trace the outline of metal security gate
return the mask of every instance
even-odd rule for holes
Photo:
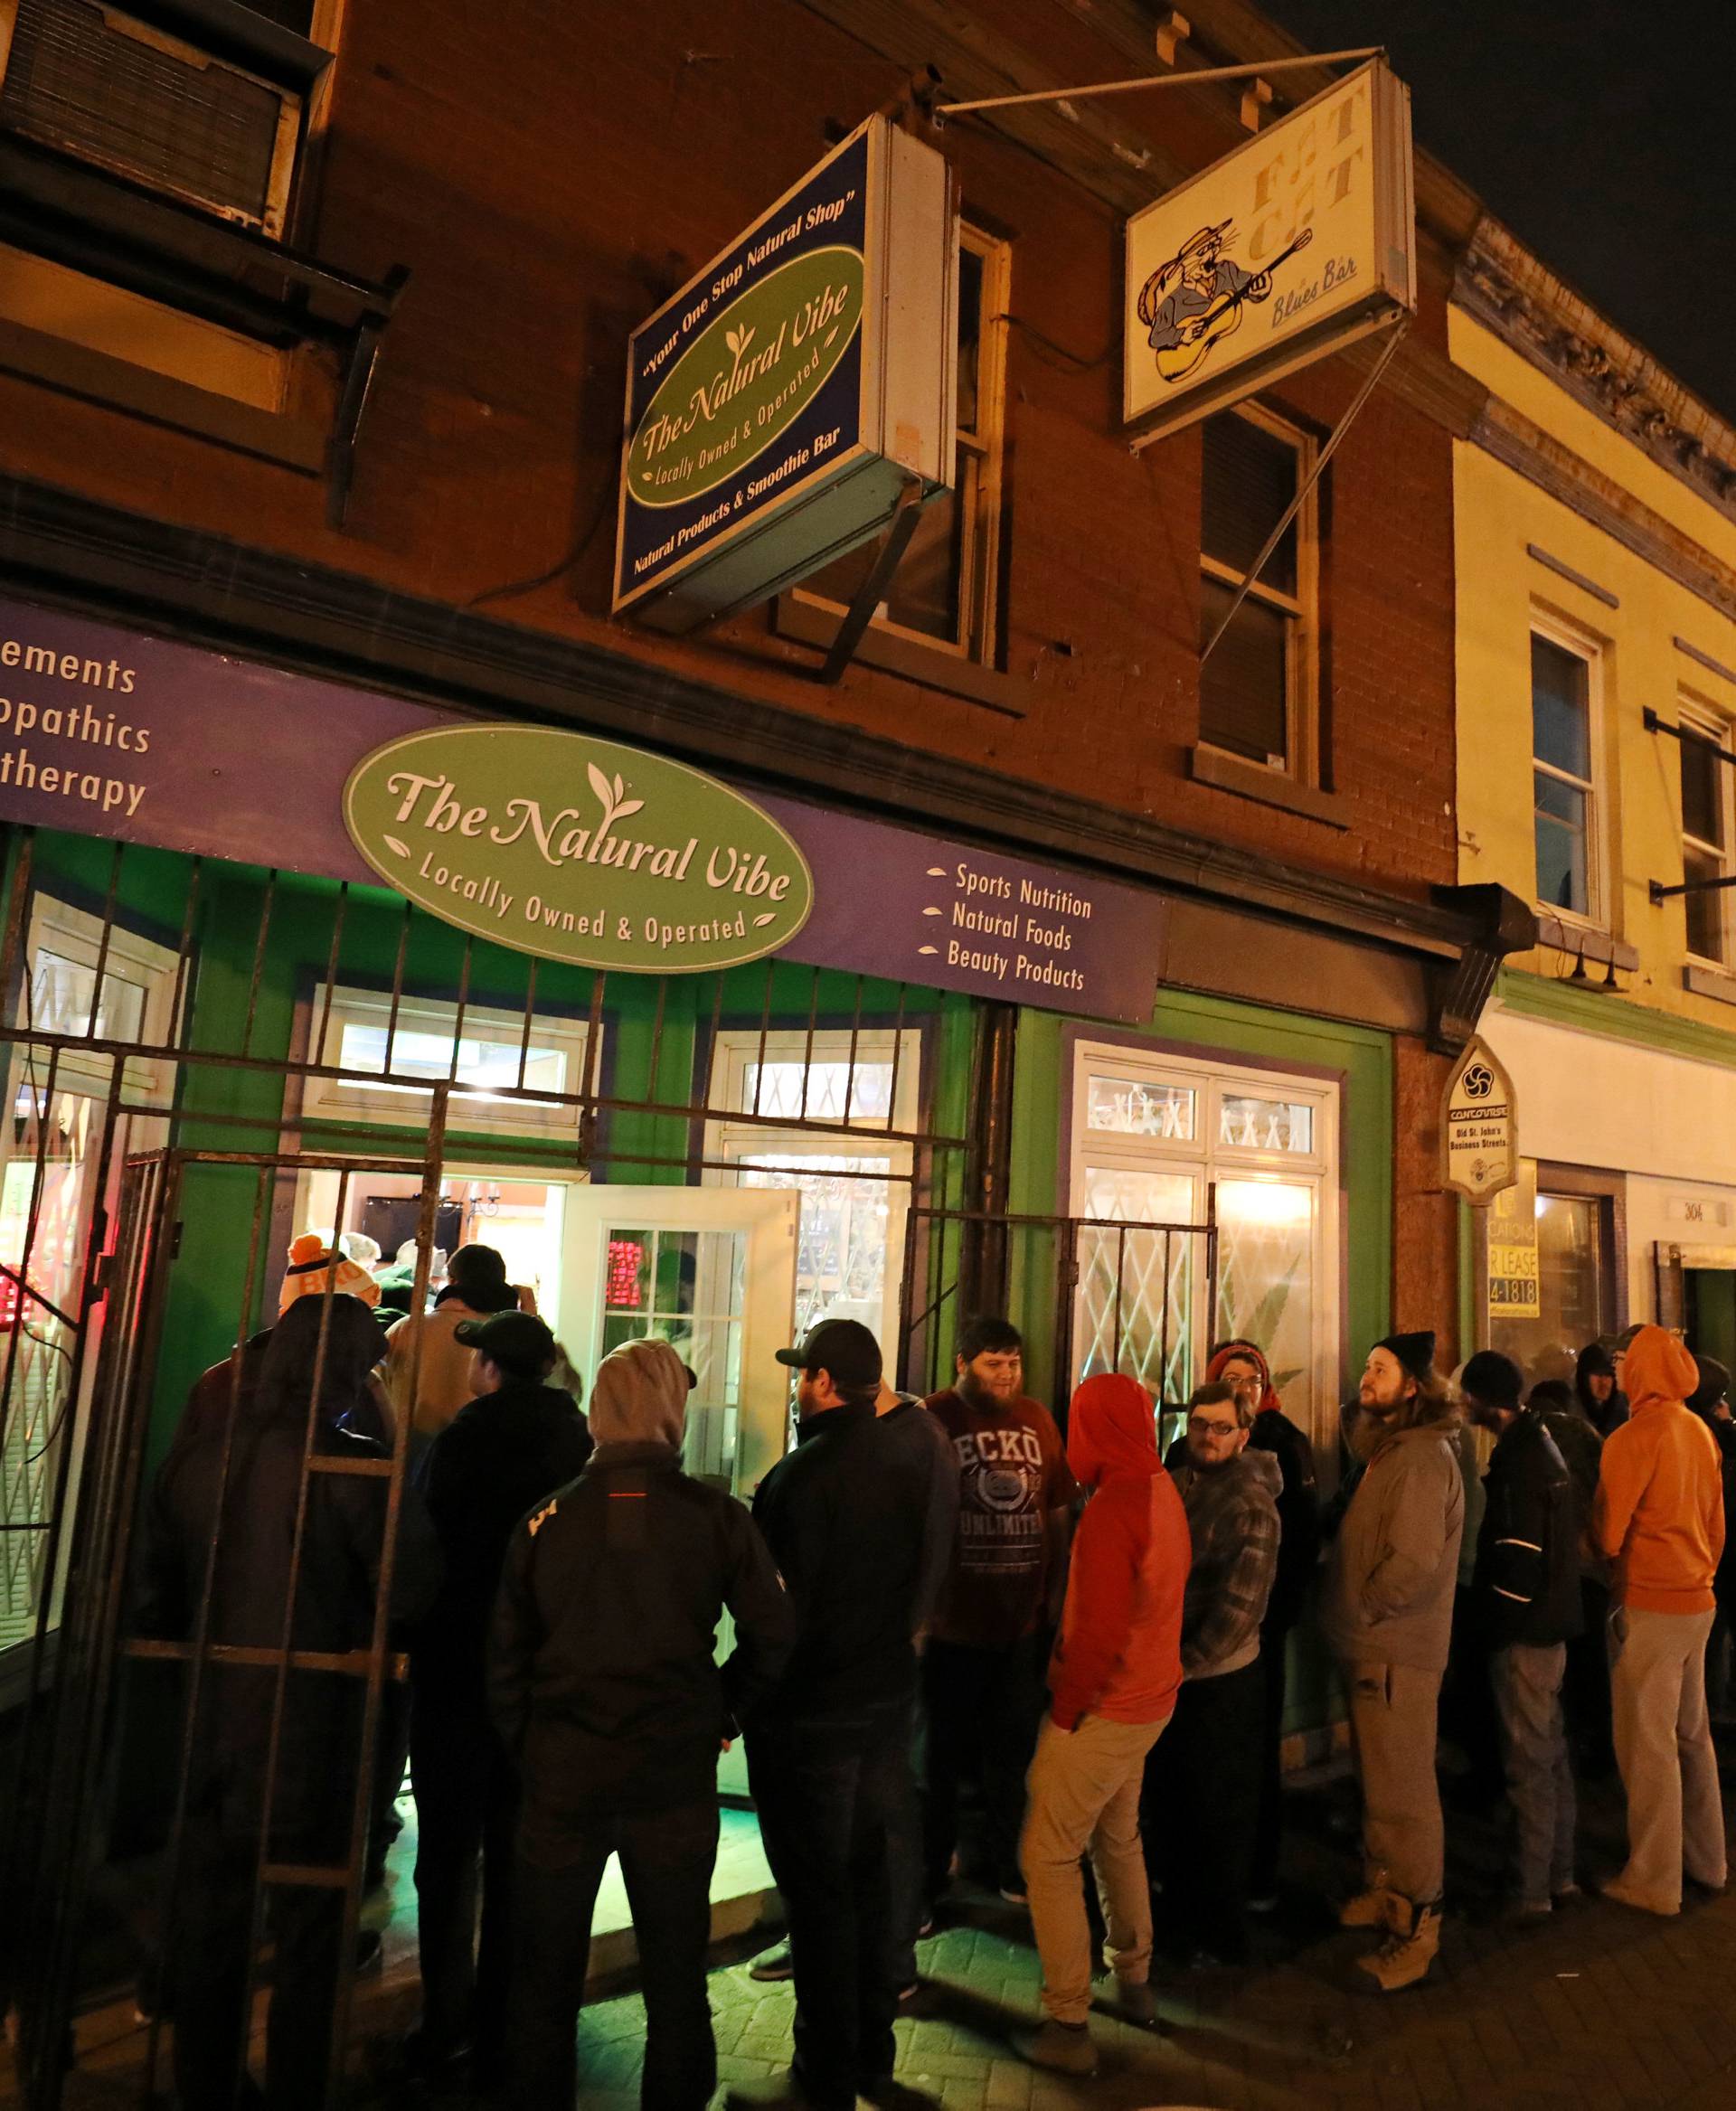
[[[0,1033],[13,1117],[0,1161],[0,1984],[28,2111],[58,2111],[82,2017],[127,1984],[96,1938],[113,1892],[110,1816],[134,1786],[124,1764],[140,1681],[176,1682],[165,1780],[141,1859],[161,1949],[173,1953],[187,1911],[191,1764],[216,1681],[256,1674],[273,1692],[266,1774],[276,1772],[288,1693],[301,1680],[340,1682],[354,1701],[344,1838],[320,1857],[279,1854],[262,1815],[245,1874],[246,1924],[259,1935],[267,1905],[320,1896],[345,1958],[358,1923],[380,1712],[397,1675],[386,1626],[409,1417],[367,1474],[379,1506],[382,1573],[370,1630],[355,1648],[315,1659],[292,1647],[293,1589],[276,1630],[239,1647],[213,1636],[212,1586],[223,1559],[224,1506],[184,1633],[142,1636],[133,1616],[139,1520],[154,1483],[155,1453],[200,1364],[241,1347],[269,1309],[288,1240],[316,1191],[319,1223],[340,1228],[373,1192],[414,1233],[416,1310],[428,1290],[439,1228],[458,1207],[486,1212],[514,1180],[797,1188],[801,1197],[798,1324],[829,1306],[876,1313],[902,1383],[925,1389],[949,1382],[958,1322],[984,1303],[1008,1310],[1026,1330],[1033,1370],[1062,1407],[1075,1375],[1119,1363],[1168,1404],[1185,1397],[1215,1266],[1215,1225],[1101,1222],[1005,1214],[1005,1179],[984,1180],[978,1108],[1006,1095],[1011,1038],[994,1010],[777,961],[704,977],[594,975],[500,952],[378,891],[132,849],[16,837],[0,955]],[[295,1497],[295,1562],[330,1465],[315,1444],[316,1370]],[[164,2012],[156,2000],[130,2063],[141,2104],[165,2086]],[[326,2056],[334,2101],[351,2059],[351,1979],[340,1971]],[[238,1476],[239,1362],[221,1406],[221,1491]],[[247,1992],[261,1979],[262,1946],[248,1944]],[[188,1370],[185,1336],[208,1344]]]
[[[251,2017],[267,1898],[292,1891],[322,1892],[341,1902],[333,1926],[335,2007],[327,2069],[335,2081],[345,2069],[353,1974],[343,1965],[355,1949],[382,1692],[403,1669],[389,1654],[387,1631],[409,1431],[409,1417],[399,1417],[389,1457],[329,1457],[316,1451],[316,1411],[333,1296],[327,1281],[304,1434],[285,1607],[270,1639],[242,1646],[214,1639],[212,1585],[224,1554],[232,1472],[241,1457],[241,1360],[233,1358],[223,1415],[217,1518],[188,1632],[172,1640],[130,1635],[126,1617],[152,1399],[179,1211],[203,1168],[249,1175],[254,1202],[243,1310],[251,1310],[262,1275],[273,1182],[284,1170],[331,1169],[344,1186],[373,1172],[402,1172],[403,1161],[169,1149],[127,1164],[116,1240],[98,1272],[108,1309],[78,1504],[55,1519],[73,1547],[50,1677],[34,1682],[22,1740],[8,1895],[24,1932],[14,1967],[20,2072],[26,2104],[59,2103],[80,1993],[80,1963],[91,1879],[100,1860],[118,1739],[120,1679],[127,1661],[173,1663],[182,1672],[175,1803],[159,1882],[162,1949],[173,1952],[184,1902],[182,1877],[193,1756],[211,1682],[236,1671],[266,1673],[274,1685],[247,1918],[256,1938],[249,1945],[241,2015]],[[321,1476],[340,1472],[380,1484],[379,1582],[367,1645],[340,1654],[291,1647],[309,1513]],[[349,1776],[349,1816],[340,1855],[316,1862],[283,1859],[272,1824],[289,1676],[354,1682],[363,1693],[354,1751],[332,1754],[334,1767]],[[419,1251],[430,1254],[447,1093],[439,1088],[422,1166]],[[150,2104],[162,2086],[162,2003],[154,2002],[143,2050],[138,2100]],[[250,2034],[244,2022],[234,2086],[240,2090]],[[428,1286],[424,1257],[415,1294]]]
[[[386,1626],[409,1417],[398,1417],[392,1456],[373,1463],[381,1514],[381,1581],[366,1645],[316,1659],[292,1647],[293,1588],[276,1631],[239,1648],[215,1635],[212,1588],[223,1560],[224,1503],[184,1633],[137,1633],[134,1573],[161,1439],[181,1407],[187,1326],[218,1357],[259,1324],[310,1186],[328,1224],[346,1224],[352,1199],[379,1189],[396,1211],[413,1204],[417,1310],[426,1301],[439,1223],[486,1184],[452,1170],[487,1160],[499,1178],[790,1187],[813,1204],[810,1304],[835,1282],[859,1297],[873,1291],[850,1240],[882,1218],[902,1226],[910,1197],[958,1194],[966,1144],[929,1121],[933,994],[778,963],[699,978],[590,975],[498,952],[383,893],[118,846],[16,834],[0,959],[0,1036],[13,1118],[0,1154],[0,2001],[28,2111],[56,2111],[75,2065],[80,2017],[130,2001],[129,1971],[114,1961],[156,1914],[156,1950],[173,1956],[186,1919],[193,1758],[218,1681],[256,1675],[273,1690],[267,1777],[277,1768],[287,1694],[302,1680],[340,1681],[358,1699],[354,1750],[340,1758],[349,1820],[334,1852],[292,1860],[273,1847],[269,1780],[247,1874],[247,1926],[268,1935],[266,1906],[319,1893],[335,1908],[339,1958],[349,1956],[361,1902],[378,1716],[396,1675]],[[174,1748],[150,1840],[126,1870],[137,1922],[117,1927],[110,1819],[133,1790],[126,1758],[140,1680],[179,1687],[153,1735]],[[146,1983],[147,2026],[122,2037],[141,2103],[166,2086],[165,2003]],[[315,1374],[296,1496],[295,1563],[329,1462],[315,1447]],[[351,1975],[338,1972],[326,2064],[335,2102],[351,2057]],[[188,1275],[216,1195],[231,1247],[220,1281]],[[239,1363],[223,1411],[220,1492],[238,1475]],[[248,1943],[247,1995],[269,1970],[269,1944]]]
[[[979,1212],[912,1206],[905,1245],[906,1263],[899,1362],[908,1386],[930,1392],[953,1381],[953,1343],[963,1323],[981,1305],[980,1286],[1004,1286],[1005,1308],[1027,1315],[1026,1383],[1045,1389],[1063,1428],[1067,1403],[1077,1383],[1099,1371],[1123,1371],[1143,1383],[1157,1405],[1162,1434],[1171,1435],[1205,1365],[1217,1296],[1218,1235],[1215,1184],[1206,1183],[1204,1220],[1195,1223]]]

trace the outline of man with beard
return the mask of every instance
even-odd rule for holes
[[[1555,1903],[1579,1895],[1574,1873],[1576,1802],[1561,1701],[1568,1644],[1581,1629],[1578,1550],[1583,1519],[1571,1475],[1536,1405],[1520,1407],[1524,1379],[1517,1364],[1496,1352],[1484,1350],[1466,1363],[1460,1384],[1474,1420],[1497,1437],[1485,1480],[1486,1501],[1477,1539],[1472,1588],[1477,1638],[1489,1653],[1489,1675],[1500,1728],[1508,1792],[1517,1823],[1518,1869],[1511,1917],[1522,1920],[1543,1919]]]
[[[1439,1947],[1444,1854],[1443,1824],[1435,1767],[1438,1701],[1448,1654],[1458,1563],[1464,1524],[1464,1485],[1454,1443],[1457,1418],[1447,1390],[1433,1369],[1434,1334],[1420,1332],[1391,1334],[1371,1350],[1363,1377],[1350,1444],[1364,1468],[1334,1542],[1324,1608],[1326,1635],[1341,1663],[1349,1696],[1353,1743],[1363,1803],[1364,1889],[1340,1911],[1341,1926],[1382,1927],[1382,1947],[1357,1962],[1384,1993],[1400,1990],[1424,1978]]]
[[[986,1876],[1013,1903],[1025,1898],[1016,1854],[1024,1807],[1024,1782],[1043,1708],[1045,1668],[1064,1583],[1069,1511],[1078,1491],[1049,1410],[1023,1392],[1022,1337],[1005,1319],[984,1316],[967,1323],[957,1345],[955,1385],[926,1401],[953,1445],[959,1469],[959,1514],[950,1568],[933,1617],[921,1673],[927,1722],[925,1846],[928,1899],[937,1900],[946,1890],[957,1840],[959,1790],[967,1773],[979,1770],[987,1824]]]

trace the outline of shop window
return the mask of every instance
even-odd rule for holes
[[[461,1024],[455,1003],[402,995],[394,1016],[391,994],[338,987],[327,1010],[324,989],[316,990],[307,1010],[307,1060],[349,1075],[306,1079],[301,1113],[303,1122],[362,1120],[392,1126],[425,1126],[432,1101],[424,1081],[449,1081],[448,1127],[476,1133],[576,1136],[580,1119],[579,1096],[586,1089],[589,1029],[584,1020],[539,1013],[533,1017],[467,1004]],[[561,1096],[551,1099],[524,1098],[525,1093]]]
[[[1720,760],[1707,742],[1729,754],[1731,750],[1730,723],[1707,706],[1700,708],[1684,697],[1677,714],[1684,733],[1701,735],[1700,740],[1684,739],[1679,743],[1683,832],[1684,881],[1691,884],[1717,881],[1731,877],[1732,814],[1732,764]],[[1684,896],[1687,952],[1695,958],[1724,967],[1731,962],[1729,891],[1715,887]]]
[[[726,1031],[719,1033],[712,1061],[709,1104],[720,1111],[707,1131],[708,1182],[796,1190],[801,1197],[796,1316],[798,1331],[827,1315],[856,1318],[874,1332],[890,1359],[897,1340],[900,1291],[913,1159],[911,1146],[885,1136],[887,1127],[910,1133],[918,1126],[920,1098],[920,1031],[839,1030],[771,1032]],[[832,1133],[817,1136],[811,1126],[769,1127],[765,1118],[823,1126]]]
[[[1599,821],[1596,768],[1596,657],[1590,647],[1535,627],[1531,636],[1532,714],[1533,735],[1533,794],[1536,887],[1539,905],[1584,919],[1597,921],[1602,909],[1598,838]]]
[[[1622,1323],[1617,1304],[1621,1201],[1619,1183],[1570,1168],[1542,1165],[1522,1160],[1519,1182],[1495,1199],[1478,1230],[1484,1246],[1485,1341],[1518,1363],[1529,1381],[1571,1378],[1579,1350],[1602,1336],[1614,1335]]]
[[[57,1582],[45,1572],[55,1489],[65,1471],[69,1515],[76,1494],[95,1355],[84,1358],[84,1393],[75,1399],[72,1385],[90,1232],[99,1202],[113,1210],[123,1156],[155,1141],[149,1115],[120,1114],[105,1179],[99,1154],[117,1060],[125,1062],[124,1090],[130,1107],[167,1106],[173,1090],[173,1068],[139,1055],[24,1041],[10,1045],[7,1062],[9,1119],[0,1126],[0,1653],[33,1635],[45,1593],[53,1624]],[[161,1047],[173,1042],[179,964],[175,951],[110,923],[60,901],[40,895],[33,901],[15,1024],[42,1033]]]
[[[1305,1428],[1322,1431],[1335,1399],[1338,1358],[1336,1084],[1244,1067],[1175,1061],[1153,1048],[1081,1043],[1076,1051],[1071,1206],[1106,1228],[1082,1230],[1074,1332],[1075,1379],[1114,1368],[1134,1374],[1170,1409],[1178,1409],[1201,1375],[1212,1341],[1231,1334],[1253,1338],[1267,1353],[1287,1407]],[[1219,1230],[1215,1298],[1209,1310],[1206,1250],[1201,1227],[1214,1187]],[[1134,1223],[1177,1230],[1110,1230]]]
[[[986,666],[996,659],[997,590],[1003,479],[1005,343],[1009,305],[1010,245],[966,224],[960,230],[957,472],[953,489],[928,504],[872,626]],[[875,542],[847,554],[811,577],[797,596],[842,614],[872,569],[879,546]],[[864,643],[858,656],[873,659],[872,646]]]
[[[173,1047],[175,1038],[175,1005],[183,982],[175,952],[117,923],[105,927],[99,918],[48,896],[33,900],[29,942],[29,972],[18,1002],[14,1023],[42,1034],[70,1037],[75,1045],[61,1048],[54,1066],[55,1085],[101,1098],[108,1092],[116,1055],[98,1048],[76,1046],[79,1041],[125,1044],[125,1088],[130,1101],[167,1105],[173,1084],[173,1066],[146,1051]],[[31,1044],[23,1051],[33,1073],[46,1081],[49,1065],[48,1049]]]
[[[1200,673],[1200,738],[1203,743],[1250,762],[1308,781],[1314,776],[1317,696],[1318,487],[1311,490]],[[1245,576],[1313,466],[1313,440],[1262,409],[1245,406],[1208,418],[1203,427],[1200,643],[1202,651],[1219,630]]]

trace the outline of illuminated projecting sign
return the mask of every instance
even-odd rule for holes
[[[629,350],[613,609],[675,633],[763,600],[886,527],[906,485],[914,480],[927,499],[954,478],[958,224],[949,170],[939,153],[876,116],[863,125],[634,334]]]
[[[1196,420],[1415,309],[1414,217],[1409,91],[1383,64],[1373,61],[1132,218],[1127,228],[1124,394],[1125,419],[1159,432]]]

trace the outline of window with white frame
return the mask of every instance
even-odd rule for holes
[[[1599,832],[1600,827],[1598,754],[1598,657],[1595,646],[1533,619],[1531,662],[1536,899],[1541,906],[1585,920],[1597,921],[1603,912]]]
[[[1200,673],[1200,739],[1210,746],[1307,781],[1317,770],[1318,486],[1311,488]],[[1216,636],[1246,574],[1313,468],[1313,439],[1260,406],[1246,404],[1206,419],[1202,429],[1201,650]]]
[[[875,625],[988,666],[995,663],[1004,448],[1005,344],[1009,306],[1010,245],[967,224],[960,226],[957,413],[957,472],[953,487],[927,504],[874,618]],[[879,554],[874,542],[839,559],[811,577],[797,592],[842,612],[851,603]]]
[[[1339,1354],[1338,1211],[1338,1087],[1334,1081],[1257,1067],[1175,1060],[1156,1047],[1079,1042],[1075,1052],[1071,1182],[1073,1211],[1102,1224],[1081,1231],[1074,1333],[1075,1380],[1109,1369],[1134,1374],[1165,1406],[1179,1409],[1203,1374],[1212,1342],[1232,1335],[1252,1339],[1267,1356],[1287,1409],[1304,1428],[1322,1435],[1336,1395]],[[1209,1312],[1205,1238],[1208,1189],[1215,1188],[1218,1230],[1215,1302]]]
[[[1684,737],[1679,743],[1684,880],[1691,885],[1729,879],[1732,874],[1731,847],[1736,836],[1732,825],[1736,767],[1718,757],[1732,753],[1731,722],[1706,702],[1685,694],[1679,700],[1678,721]],[[1716,966],[1728,966],[1731,960],[1730,890],[1713,886],[1684,896],[1688,954]]]
[[[100,1152],[116,1062],[122,1061],[125,1098],[133,1108],[170,1106],[175,1074],[172,1061],[81,1046],[85,1039],[165,1049],[174,1043],[180,963],[174,949],[51,897],[33,900],[15,1023],[45,1035],[72,1038],[56,1049],[33,1040],[13,1043],[7,1053],[8,1119],[0,1129],[0,1334],[5,1351],[5,1399],[0,1401],[0,1654],[33,1632],[45,1596],[52,1625],[58,1620],[59,1579],[47,1570],[55,1489],[64,1473],[64,1514],[76,1503],[97,1356],[86,1353],[82,1392],[75,1399],[71,1384],[91,1224],[99,1202],[113,1213],[118,1195],[118,1167],[127,1151],[159,1141],[161,1126],[146,1112],[120,1115],[106,1164]],[[98,1305],[83,1324],[99,1331],[104,1307]]]
[[[313,1064],[350,1073],[343,1078],[310,1077],[305,1080],[301,1114],[306,1122],[327,1119],[412,1126],[426,1124],[431,1106],[429,1091],[416,1080],[449,1081],[448,1126],[460,1132],[576,1136],[580,1115],[578,1098],[586,1088],[589,1025],[583,1019],[518,1013],[467,1004],[461,1024],[455,1002],[401,994],[394,1014],[391,994],[341,986],[333,991],[328,1009],[324,990],[316,990],[307,1009],[307,1057]],[[526,1098],[525,1094],[561,1095],[559,1099]]]
[[[909,1134],[917,1126],[920,1098],[920,1030],[797,1030],[760,1033],[756,1030],[720,1032],[712,1058],[710,1105],[721,1111],[706,1130],[707,1182],[796,1189],[801,1198],[796,1316],[798,1332],[822,1317],[852,1317],[871,1327],[890,1356],[896,1340],[912,1146],[884,1134],[888,1127]]]

